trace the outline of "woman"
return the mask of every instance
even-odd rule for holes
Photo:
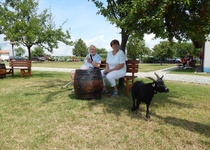
[[[110,46],[112,47],[112,51],[108,52],[106,62],[107,64],[105,69],[101,71],[102,77],[106,79],[113,89],[114,90],[112,96],[114,96],[118,95],[118,90],[116,84],[116,80],[124,76],[125,76],[126,72],[126,67],[125,63],[126,59],[125,55],[123,51],[119,49],[119,41],[115,39],[111,41]],[[105,85],[105,81],[103,78],[103,93],[107,93],[106,84]]]

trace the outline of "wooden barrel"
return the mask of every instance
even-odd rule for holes
[[[4,63],[0,63],[0,79],[7,77],[6,76],[6,68]]]
[[[102,94],[103,84],[101,73],[102,72],[98,69],[86,69],[88,70],[77,69],[75,73],[74,80],[74,85],[75,97],[78,99],[100,99]]]

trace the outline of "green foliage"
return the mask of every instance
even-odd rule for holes
[[[16,52],[16,56],[22,56],[25,52],[25,50],[21,47],[17,47],[19,48],[15,48],[14,51]]]
[[[1,8],[0,9],[1,14],[0,17],[0,33],[5,35],[5,40],[14,41],[15,41],[24,46],[28,48],[29,59],[31,59],[31,47],[34,45],[45,47],[48,51],[52,52],[54,48],[58,48],[58,42],[60,41],[68,45],[71,45],[72,43],[70,40],[69,30],[68,32],[67,30],[65,34],[62,30],[62,26],[61,26],[57,29],[56,30],[55,25],[52,18],[53,18],[51,13],[47,10],[45,10],[39,14],[37,14],[38,6],[38,1],[28,0],[18,0],[20,1],[12,0],[8,0],[3,3]]]
[[[128,58],[130,58],[134,60],[137,58],[139,58],[141,56],[149,54],[150,50],[149,48],[145,46],[145,41],[138,38],[139,37],[131,36],[128,41],[127,48],[127,54]]]
[[[193,55],[195,51],[194,52],[194,47],[192,43],[182,42],[183,43],[180,42],[176,42],[178,43],[174,43],[174,46],[173,44],[175,51],[175,56],[178,57],[182,58],[186,57],[186,56],[189,52],[192,56]]]
[[[81,38],[77,40],[74,44],[74,48],[72,49],[73,53],[73,55],[78,56],[85,57],[89,52],[88,53],[88,48],[83,40]]]
[[[126,45],[128,39],[130,35],[134,33],[141,37],[146,33],[154,33],[156,36],[164,39],[167,38],[171,41],[175,38],[180,41],[187,40],[191,40],[194,42],[203,42],[206,40],[206,36],[210,33],[210,26],[209,28],[210,20],[210,1],[206,0],[180,0],[176,1],[172,0],[146,0],[142,1],[138,0],[107,0],[106,2],[97,0],[91,0],[99,9],[98,14],[100,14],[107,18],[111,23],[116,25],[117,27],[121,29],[121,47],[123,51]]]
[[[32,49],[31,55],[35,57],[41,57],[45,56],[45,55],[43,47],[35,47],[33,51]]]
[[[163,41],[161,42],[160,43],[160,44],[155,45],[153,49],[153,55],[155,58],[159,58],[161,62],[162,65],[162,61],[163,61],[167,58],[172,58],[174,55],[174,51],[175,53],[173,45],[167,41]]]
[[[96,52],[100,55],[102,59],[106,59],[107,53],[108,53],[105,48],[96,48]]]

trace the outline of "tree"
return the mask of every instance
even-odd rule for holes
[[[16,55],[17,56],[22,56],[25,52],[25,50],[21,47],[19,47],[15,49]]]
[[[184,39],[185,40],[192,40],[196,47],[196,42],[204,42],[207,38],[210,32],[209,24],[210,20],[210,1],[206,0],[192,0],[188,2],[190,3],[183,3],[182,1],[178,1],[175,3],[168,3],[165,7],[165,11],[163,14],[163,19],[165,20],[164,24],[166,28],[162,29],[169,39],[170,40],[174,37],[180,41]]]
[[[127,48],[127,52],[128,58],[130,58],[134,60],[137,58],[139,58],[140,55],[142,61],[143,54],[144,55],[149,54],[150,50],[149,48],[145,46],[145,41],[140,39],[139,38],[134,36],[130,36],[129,40],[128,41]]]
[[[105,48],[96,48],[96,52],[100,55],[102,59],[106,59],[107,53],[108,53]]]
[[[45,9],[42,13],[38,14],[37,13],[38,5],[38,1],[30,0],[5,0],[5,1],[0,7],[0,34],[4,34],[5,36],[5,40],[8,40],[12,42],[16,41],[18,46],[20,44],[24,46],[28,49],[29,59],[30,61],[31,59],[31,47],[34,45],[42,46],[43,47],[52,53],[54,48],[58,48],[58,42],[60,41],[68,45],[72,45],[72,41],[70,41],[70,35],[68,30],[64,33],[62,30],[62,26],[61,26],[57,29],[55,28],[55,24],[53,21],[52,17],[52,13]]]
[[[43,47],[35,47],[33,51],[31,53],[32,56],[37,57],[41,57],[45,56],[44,50]]]
[[[191,55],[194,54],[194,47],[192,43],[182,42],[176,42],[178,43],[174,43],[175,55],[176,57],[180,57],[182,60],[185,56],[186,58],[186,56],[189,52]]]
[[[77,40],[74,44],[74,48],[72,49],[73,53],[73,55],[80,56],[81,57],[85,57],[88,53],[88,49],[84,41],[80,38],[80,39]]]
[[[111,23],[117,25],[115,26],[121,29],[121,48],[125,53],[125,49],[127,41],[130,35],[133,31],[132,28],[134,28],[135,24],[135,20],[132,20],[130,14],[129,15],[130,9],[129,7],[132,5],[132,1],[128,0],[116,0],[118,1],[112,0],[107,0],[107,4],[105,8],[104,4],[100,1],[96,0],[91,0],[99,9],[98,14],[100,14],[107,18]],[[143,40],[143,34],[140,34],[139,37],[141,36]],[[130,20],[125,19],[127,18],[130,18]]]
[[[153,51],[153,56],[161,61],[161,64],[162,66],[162,62],[167,58],[172,58],[174,55],[174,49],[172,44],[167,41],[163,41],[158,44],[154,46]]]
[[[154,33],[157,37],[164,38],[162,39],[168,38],[170,42],[175,38],[180,41],[185,40],[191,40],[195,43],[196,42],[203,42],[206,40],[206,36],[210,33],[210,29],[209,25],[210,21],[210,1],[206,0],[176,0],[178,1],[170,0],[147,0],[143,1],[137,0],[107,0],[105,4],[98,0],[91,0],[99,9],[98,14],[100,14],[107,18],[112,24],[121,29],[121,49],[125,51],[125,47],[128,39],[130,35],[134,33],[143,38],[144,33]]]

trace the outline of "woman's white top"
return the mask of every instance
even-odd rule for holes
[[[115,67],[120,64],[124,64],[124,66],[120,69],[119,70],[126,72],[126,64],[125,66],[126,61],[126,57],[123,51],[122,50],[118,50],[118,52],[114,55],[113,56],[112,51],[110,51],[108,52],[106,61],[109,67],[109,69],[111,69]]]

